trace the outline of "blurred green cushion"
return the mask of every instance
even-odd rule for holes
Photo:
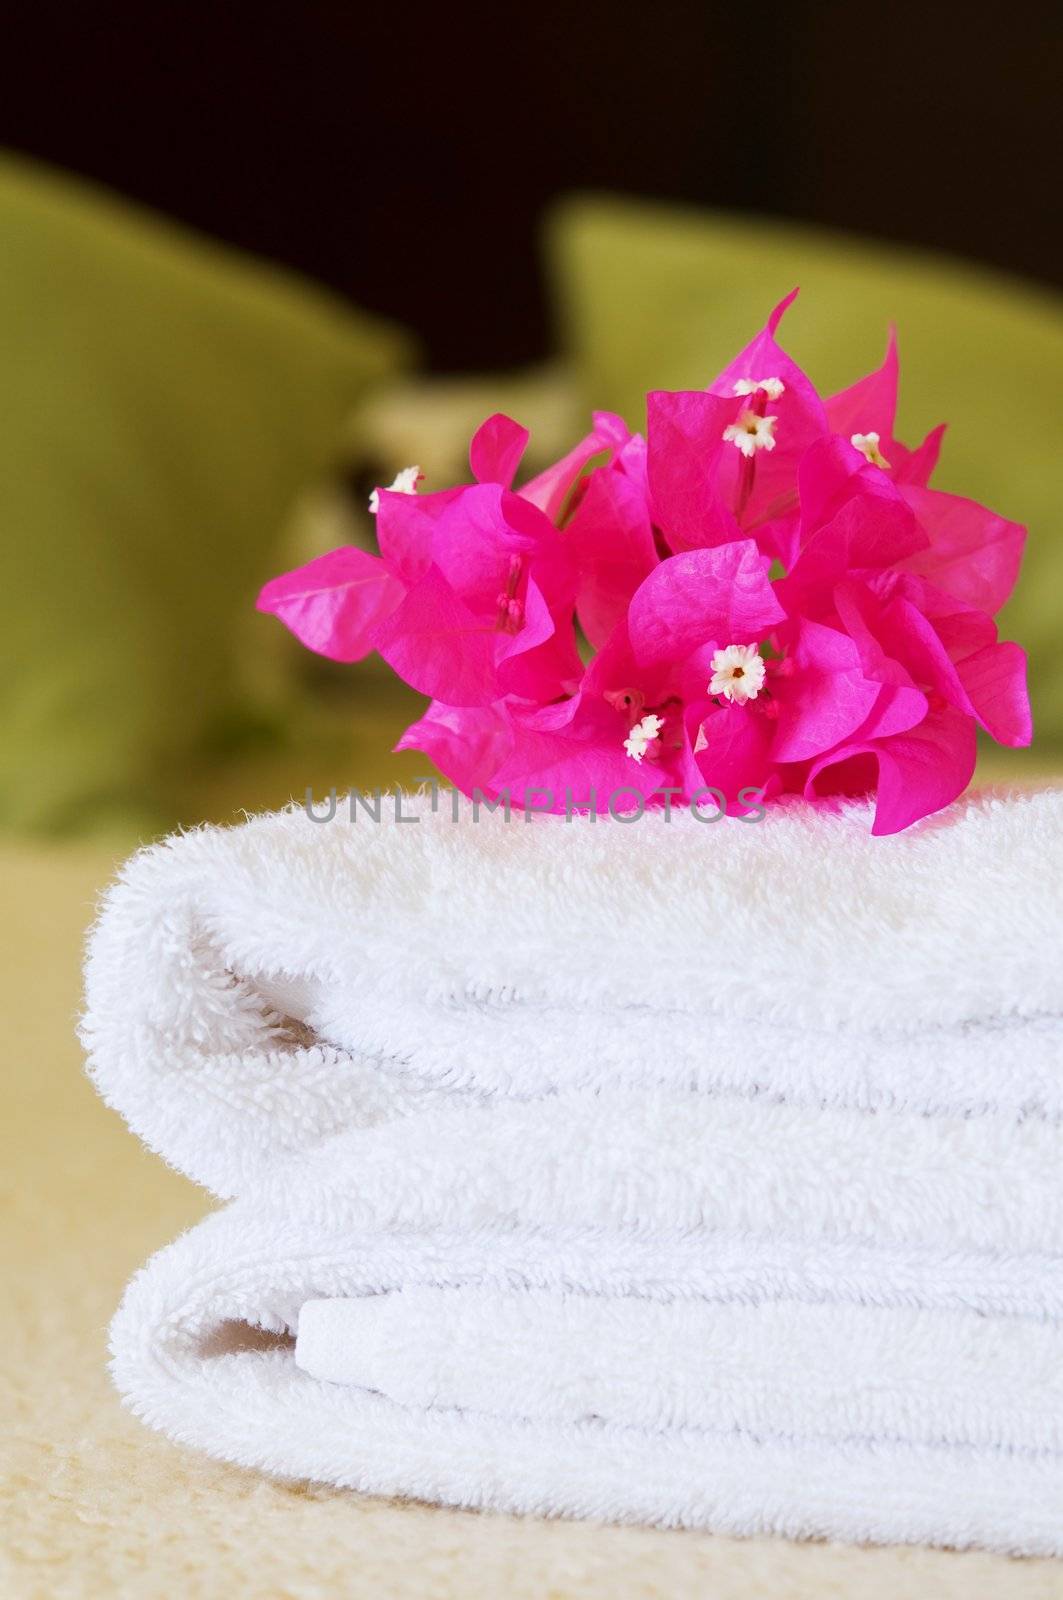
[[[769,309],[798,283],[802,292],[782,323],[783,342],[825,393],[840,389],[881,361],[890,321],[898,328],[902,368],[899,436],[914,444],[939,420],[950,424],[935,485],[977,499],[1030,528],[1026,559],[1016,594],[1001,616],[1001,630],[1028,648],[1036,743],[1063,743],[1063,369],[1063,302],[1048,290],[957,261],[804,227],[604,197],[571,197],[548,220],[547,247],[566,338],[586,403],[620,411],[641,427],[646,389],[703,387],[762,325]]]
[[[172,822],[179,812],[175,796],[191,765],[206,758],[247,720],[258,650],[268,651],[267,629],[250,625],[256,588],[280,561],[273,552],[296,494],[333,456],[344,420],[369,387],[404,364],[406,338],[288,274],[252,262],[69,179],[10,156],[0,156],[0,490],[4,559],[0,604],[0,826],[81,830],[118,817],[146,828]]]

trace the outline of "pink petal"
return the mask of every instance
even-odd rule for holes
[[[510,486],[529,440],[529,431],[503,413],[496,413],[487,419],[476,432],[471,442],[469,458],[473,476],[477,482],[499,484],[506,488]]]
[[[881,452],[889,463],[888,473],[896,481],[925,485],[936,465],[944,432],[944,424],[933,430],[916,450],[909,450],[894,435],[897,403],[899,369],[895,330],[891,330],[883,365],[825,403],[831,431],[849,441],[853,433],[879,433]]]
[[[897,483],[907,483],[922,487],[926,486],[938,462],[946,425],[942,424],[929,432],[924,440],[916,449],[910,451],[896,440],[891,441],[890,450],[887,454],[892,466],[892,476]]]
[[[772,753],[773,761],[787,763],[805,761],[842,742],[866,721],[880,693],[880,685],[864,676],[859,653],[851,637],[807,620],[800,624],[788,656],[788,673],[770,678],[769,689],[779,711]]]
[[[734,382],[743,379],[759,380],[769,377],[780,377],[787,383],[791,376],[799,386],[805,386],[821,408],[822,402],[808,379],[775,340],[775,334],[783,315],[797,297],[799,291],[796,287],[771,311],[765,326],[718,376],[709,387],[714,394],[732,397]]]
[[[835,586],[833,598],[836,612],[842,626],[856,644],[866,676],[887,684],[914,687],[912,679],[907,670],[887,653],[878,637],[882,616],[882,604],[879,598],[863,581],[848,579]]]
[[[864,676],[881,686],[866,722],[853,732],[852,739],[865,741],[909,730],[923,720],[928,708],[927,698],[915,684],[905,666],[886,652],[879,637],[882,626],[882,606],[877,596],[863,583],[849,581],[836,587],[835,598],[838,618],[858,649]]]
[[[433,701],[423,717],[406,729],[395,747],[396,751],[416,749],[424,752],[446,778],[468,796],[477,788],[489,796],[495,792],[491,787],[491,776],[505,759],[512,744],[512,731],[508,720],[498,706],[456,708]]]
[[[639,436],[632,434],[625,421],[619,414],[603,410],[597,410],[592,413],[593,433],[605,444],[620,454]]]
[[[997,628],[992,618],[918,576],[904,572],[878,575],[870,581],[870,586],[885,602],[896,596],[910,600],[921,614],[931,621],[951,660],[955,661],[997,641]]]
[[[610,413],[594,413],[594,429],[562,459],[533,478],[518,493],[538,508],[552,521],[557,521],[570,492],[590,460],[605,450],[614,451],[624,445],[630,436],[621,419]]]
[[[774,450],[756,453],[753,489],[739,518],[743,531],[759,530],[761,524],[773,522],[793,507],[795,475],[799,461],[812,444],[830,433],[826,410],[816,388],[806,374],[776,342],[774,335],[782,315],[796,296],[796,290],[774,309],[764,329],[709,387],[713,395],[729,398],[731,410],[723,425],[730,424],[751,400],[733,395],[736,380],[760,380],[770,377],[781,378],[786,388],[779,399],[766,401],[768,413],[777,416]],[[733,446],[727,445],[716,481],[716,492],[726,507],[736,507],[743,458]],[[771,542],[779,546],[777,531]]]
[[[515,635],[500,634],[497,650],[497,676],[502,693],[545,704],[576,689],[583,670],[576,644],[570,613],[562,618],[553,616],[535,579],[529,578],[525,592],[523,625]]]
[[[637,660],[645,665],[680,661],[713,639],[722,645],[755,643],[785,618],[768,579],[768,560],[758,552],[755,542],[747,538],[711,549],[689,551],[664,560],[642,583],[632,599],[629,611],[630,638]]]
[[[376,517],[376,535],[381,554],[392,571],[409,585],[423,576],[432,559],[432,543],[436,527],[452,505],[466,491],[459,487],[429,494],[409,494],[382,489],[378,491],[379,506]]]
[[[784,314],[799,296],[799,286],[795,286],[774,308],[767,319],[766,331],[769,336],[773,337],[776,332]]]
[[[959,662],[956,669],[968,699],[976,709],[979,721],[994,740],[1008,747],[1025,747],[1030,745],[1033,733],[1032,720],[1026,682],[1027,660],[1025,651],[1016,643],[1004,641],[986,646]]]
[[[431,548],[433,562],[468,606],[486,617],[496,615],[498,595],[508,587],[511,558],[518,557],[549,569],[554,583],[574,598],[575,579],[559,533],[539,510],[497,484],[481,484],[463,488],[443,511],[433,531]]]
[[[616,740],[584,739],[571,733],[538,731],[514,725],[513,749],[494,777],[497,785],[510,791],[514,805],[520,806],[526,799],[538,808],[564,811],[566,802],[575,808],[605,812],[613,795],[617,811],[634,808],[632,792],[646,799],[669,780],[662,768],[645,758],[640,764],[625,753],[622,732]],[[546,792],[551,796],[552,804],[547,805]]]
[[[647,441],[642,435],[634,434],[629,436],[625,443],[616,451],[613,464],[616,471],[621,472],[641,495],[648,507],[649,503],[648,468],[648,452]]]
[[[845,439],[837,435],[832,435],[813,442],[799,463],[797,473],[802,527],[806,541],[816,529],[829,522],[852,491],[854,477],[869,465],[864,457]]]
[[[566,543],[579,573],[578,608],[581,625],[594,648],[602,646],[626,611],[629,601],[641,582],[659,562],[645,500],[637,485],[621,472],[601,468],[590,475],[586,492],[566,530]]]
[[[432,533],[431,548],[432,562],[455,592],[475,611],[493,616],[497,610],[497,596],[506,587],[510,556],[517,552],[517,541],[510,539],[510,530],[502,510],[503,489],[496,483],[484,483],[462,489],[441,515]]]
[[[877,805],[872,833],[879,836],[895,833],[948,805],[965,790],[973,774],[977,755],[974,720],[950,708],[929,713],[917,728],[887,739],[849,743],[821,758],[809,771],[804,792],[808,798],[837,792],[859,793],[873,786],[877,769]],[[846,784],[845,773],[853,774]]]
[[[349,662],[361,659],[375,646],[374,631],[402,602],[405,586],[395,578],[381,559],[355,547],[341,547],[267,583],[258,596],[257,609],[278,616],[305,647],[335,660]]]
[[[930,539],[930,547],[905,560],[905,570],[930,578],[937,586],[989,615],[995,615],[1009,597],[1018,575],[1027,529],[966,498],[914,486],[905,486],[902,492]]]
[[[860,558],[860,546],[872,542],[871,538],[853,541],[854,557],[852,564],[877,565],[890,563],[929,546],[929,535],[922,530],[904,494],[885,471],[870,464],[846,439],[836,436],[814,442],[802,459],[798,470],[803,549],[852,501],[858,501],[870,515],[890,518],[895,537],[884,559],[877,554],[867,559]],[[873,535],[874,543],[881,544],[881,533],[876,529]]]
[[[728,815],[740,815],[749,808],[750,795],[743,802],[739,796],[746,790],[766,791],[773,774],[771,751],[774,723],[754,708],[728,705],[709,710],[698,722],[697,735],[693,741],[693,757],[704,785],[720,790],[726,798]],[[699,715],[700,707],[688,709],[688,722],[692,723]]]
[[[884,738],[913,729],[923,721],[929,709],[929,703],[925,694],[914,686],[901,683],[884,683],[879,686],[877,697],[865,722],[852,733],[851,738],[857,742]]]
[[[627,728],[616,721],[617,713],[608,696],[633,690],[642,695],[645,707],[649,709],[676,692],[678,677],[675,664],[669,661],[648,665],[638,662],[632,648],[627,618],[622,618],[589,663],[580,688],[580,718],[586,721],[592,704],[598,707],[613,738],[619,726],[621,741]],[[700,685],[703,693],[706,679]]]
[[[883,444],[882,454],[894,465],[888,445],[892,445],[897,403],[899,367],[895,330],[891,328],[886,352],[882,365],[843,391],[827,399],[825,403],[828,420],[832,432],[849,439],[853,433],[877,432]]]
[[[851,572],[890,568],[925,546],[926,537],[909,507],[886,476],[874,468],[875,476],[869,479],[861,471],[849,480],[848,494],[829,521],[809,534],[790,575],[779,582],[780,599],[791,613],[813,610],[828,603],[832,587]]]
[[[879,836],[894,833],[952,803],[969,785],[976,765],[976,740],[973,720],[950,708],[930,713],[916,729],[885,740],[878,745],[879,779],[875,820],[872,833]]]
[[[976,717],[989,734],[1000,743],[1011,746],[1028,745],[1033,733],[1026,690],[1026,656],[1017,644],[995,642],[995,626],[992,639],[960,660],[952,660],[934,622],[900,592],[883,609],[877,633],[885,649],[918,680],[925,684],[957,710]],[[988,620],[975,613],[975,622]]]
[[[768,410],[774,411],[789,394],[798,401],[811,418],[815,418],[818,435],[827,433],[826,410],[813,382],[774,339],[784,311],[798,298],[796,289],[775,307],[762,330],[709,385],[709,393],[734,399],[737,379],[782,378],[787,392],[780,399],[768,403]]]
[[[374,642],[381,655],[406,683],[432,698],[456,707],[485,706],[500,697],[495,665],[497,635],[492,623],[481,620],[469,609],[434,565],[377,630]]]
[[[699,391],[668,392],[660,391],[647,395],[647,468],[652,517],[675,551],[717,546],[742,536],[731,510],[721,501],[716,484],[725,449],[733,457],[739,453],[723,440],[723,431],[735,419],[735,401]]]

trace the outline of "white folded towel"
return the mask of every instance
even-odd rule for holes
[[[403,800],[405,824],[385,799],[379,824],[362,811],[314,823],[301,807],[229,830],[207,828],[141,852],[108,895],[88,953],[85,1040],[98,1089],[152,1148],[226,1198],[268,1175],[277,1156],[314,1147],[337,1132],[448,1103],[457,1095],[530,1098],[562,1088],[660,1085],[781,1100],[946,1114],[1063,1115],[1063,792],[973,798],[897,837],[872,839],[864,803],[829,812],[794,802],[755,824],[648,814],[635,824],[496,815]]]
[[[132,1283],[112,1329],[114,1378],[134,1410],[181,1442],[271,1472],[463,1505],[878,1541],[921,1541],[1063,1555],[1063,1179],[1059,1158],[1063,1101],[1063,794],[977,797],[895,839],[869,839],[866,808],[782,807],[760,823],[524,821],[418,806],[419,821],[311,821],[301,810],[175,840],[137,856],[107,900],[89,952],[85,1035],[95,1082],[151,1147],[234,1202],[158,1255]]]
[[[114,1376],[135,1411],[182,1442],[272,1472],[463,1505],[848,1539],[976,1544],[1023,1553],[1063,1553],[1063,1229],[1056,1129],[1032,1119],[1008,1132],[989,1119],[899,1118],[682,1097],[578,1094],[414,1117],[401,1129],[354,1131],[286,1166],[273,1196],[249,1194],[163,1251],[132,1284],[113,1328]]]

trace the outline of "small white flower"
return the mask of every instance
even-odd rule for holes
[[[413,465],[399,471],[389,488],[390,492],[409,494],[415,494],[417,485],[423,476],[418,465]],[[376,514],[379,510],[379,491],[375,488],[370,495],[368,505],[371,513]]]
[[[778,419],[775,415],[760,416],[751,410],[743,409],[735,423],[724,430],[722,437],[725,442],[731,442],[747,458],[752,457],[757,450],[772,451],[775,447],[774,428]]]
[[[851,444],[864,455],[868,462],[881,468],[888,469],[891,465],[882,454],[880,448],[880,436],[878,432],[871,431],[865,434],[855,433],[851,436]]]
[[[658,737],[664,725],[664,719],[656,714],[648,714],[633,726],[624,742],[624,748],[628,756],[641,763],[649,745]]]
[[[709,695],[720,695],[737,704],[744,704],[756,698],[765,683],[765,664],[756,644],[742,645],[733,644],[714,652],[711,662],[713,676],[708,687]]]
[[[737,396],[747,396],[762,392],[772,401],[777,401],[785,391],[785,384],[777,376],[758,379],[744,379],[736,381],[733,386],[733,393]]]

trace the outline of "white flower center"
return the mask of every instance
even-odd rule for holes
[[[714,652],[711,662],[712,676],[708,689],[710,695],[721,696],[734,703],[741,705],[755,699],[763,688],[766,672],[765,663],[756,644],[742,645],[733,644]]]
[[[725,442],[733,443],[743,456],[750,458],[759,450],[772,451],[775,447],[774,428],[778,419],[775,415],[761,416],[749,409],[743,409],[735,423],[724,430],[722,437]]]
[[[633,726],[624,741],[625,753],[640,764],[649,747],[658,737],[664,725],[664,719],[656,714],[648,714]]]
[[[394,480],[388,487],[390,492],[409,494],[415,494],[417,485],[423,478],[418,464],[399,470]],[[368,505],[370,512],[375,515],[379,510],[379,491],[375,488],[370,495]]]
[[[889,469],[890,464],[883,455],[880,449],[880,436],[878,432],[871,431],[865,434],[855,433],[851,436],[851,444],[864,455],[868,462],[883,469]]]
[[[744,379],[736,381],[733,386],[733,393],[737,396],[749,396],[762,391],[770,400],[775,401],[779,399],[785,391],[785,384],[777,376],[757,379]]]

